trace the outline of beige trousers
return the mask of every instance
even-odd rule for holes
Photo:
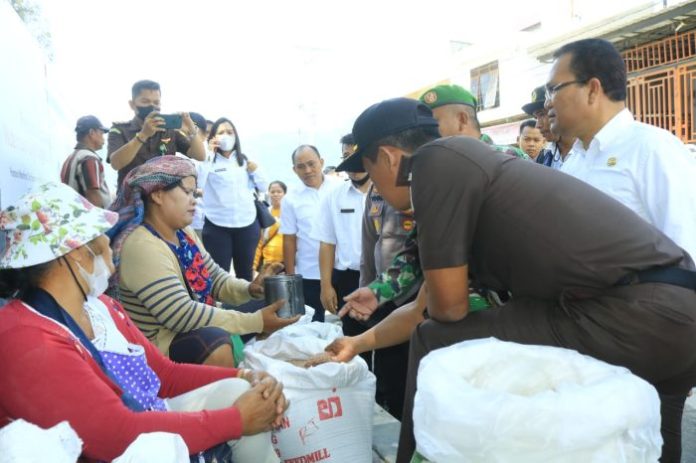
[[[173,398],[164,400],[171,411],[191,411],[216,410],[232,406],[236,399],[250,388],[250,384],[246,380],[230,378],[214,382]],[[272,447],[270,431],[250,436],[243,436],[237,440],[227,441],[233,450],[234,463],[276,463],[280,461]]]

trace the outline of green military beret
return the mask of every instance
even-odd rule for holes
[[[420,98],[421,102],[427,105],[431,110],[441,106],[451,104],[464,104],[476,108],[477,104],[477,100],[469,91],[458,85],[438,85],[425,92]]]

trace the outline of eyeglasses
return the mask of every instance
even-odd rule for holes
[[[545,99],[550,100],[562,89],[570,85],[575,84],[585,84],[588,82],[585,80],[574,80],[570,81],[561,83],[551,86],[547,84],[545,87]]]
[[[178,184],[176,186],[185,192],[188,197],[196,199],[201,197],[200,191],[196,188],[192,189],[188,189],[183,186],[184,185]]]

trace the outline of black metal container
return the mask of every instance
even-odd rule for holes
[[[290,318],[298,314],[305,314],[305,310],[302,280],[302,275],[298,274],[293,275],[281,275],[269,276],[264,279],[264,287],[266,304],[270,304],[282,299],[286,300],[285,304],[281,307],[277,313],[280,318]]]

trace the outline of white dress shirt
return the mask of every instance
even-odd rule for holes
[[[334,189],[322,198],[319,208],[319,214],[312,235],[315,240],[336,246],[334,268],[338,270],[360,270],[362,234],[362,224],[366,194],[357,189],[350,181],[345,181],[342,185]]]
[[[318,189],[308,187],[303,184],[290,191],[281,201],[280,234],[296,235],[297,248],[295,261],[296,273],[301,274],[304,279],[320,280],[319,261],[319,241],[312,238],[312,228],[319,217],[319,207],[322,197],[344,182],[332,176],[325,175],[323,183]]]
[[[247,171],[247,164],[245,160],[241,167],[237,161],[236,152],[227,158],[216,153],[211,160],[201,164],[198,170],[198,187],[203,189],[202,205],[207,219],[216,225],[229,228],[240,228],[248,226],[256,219],[256,210],[254,202],[254,187],[264,192],[267,187],[267,183],[258,168],[250,175]]]
[[[196,206],[191,227],[195,230],[202,230],[205,216],[201,197],[196,200]],[[200,178],[203,165],[212,158],[213,154],[208,147],[206,142],[204,146],[206,152],[205,161],[200,161],[186,157],[185,158],[191,161],[196,168],[198,178]],[[201,189],[201,185],[198,182],[197,187]],[[181,155],[177,152],[177,156]]]
[[[553,156],[552,162],[550,166],[553,169],[557,170],[561,170],[564,163],[564,160],[561,154],[560,145],[559,147],[557,143],[552,141],[548,143],[547,149],[549,149]],[[573,152],[572,147],[565,159],[569,158]]]
[[[562,171],[588,183],[622,203],[667,235],[694,258],[696,257],[696,164],[690,157],[687,149],[679,139],[665,130],[635,121],[629,111],[625,109],[612,118],[595,136],[586,150],[578,139],[573,147],[573,154],[567,158],[562,167]]]

